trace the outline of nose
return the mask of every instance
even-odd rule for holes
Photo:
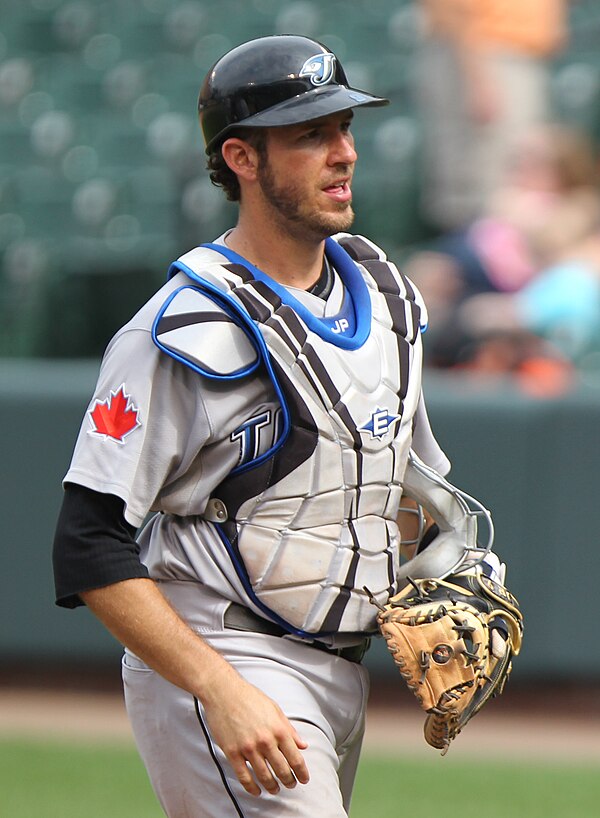
[[[347,165],[351,165],[355,163],[357,159],[357,153],[354,147],[354,139],[351,133],[347,131],[337,133],[330,146],[329,163],[332,165],[342,164]]]

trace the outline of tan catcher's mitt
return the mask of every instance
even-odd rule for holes
[[[408,579],[408,584],[384,606],[379,605],[378,624],[402,676],[428,715],[424,727],[425,741],[445,754],[451,741],[490,698],[501,693],[511,669],[511,657],[519,653],[523,629],[522,617],[517,600],[505,587],[487,576],[483,562],[463,572],[454,573],[444,579]]]

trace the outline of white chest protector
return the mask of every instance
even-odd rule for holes
[[[326,241],[326,255],[344,282],[347,296],[338,315],[319,319],[285,289],[224,246],[208,245],[191,251],[173,265],[173,273],[183,271],[194,283],[175,291],[155,321],[154,338],[159,347],[207,377],[230,382],[232,389],[260,367],[265,367],[281,405],[271,444],[259,452],[255,444],[261,421],[254,417],[240,433],[245,443],[239,464],[213,493],[204,517],[213,522],[249,595],[265,614],[296,634],[313,635],[374,630],[374,610],[363,587],[383,602],[396,590],[399,565],[399,536],[396,519],[421,386],[423,306],[411,285],[374,245],[360,237],[341,235]]]

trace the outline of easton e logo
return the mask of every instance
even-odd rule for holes
[[[299,72],[299,77],[309,77],[312,84],[316,86],[324,85],[330,82],[333,78],[335,70],[336,58],[334,54],[330,53],[324,53],[315,55],[306,60]]]
[[[372,439],[383,438],[389,433],[392,426],[396,421],[400,419],[400,415],[394,414],[390,414],[387,409],[378,408],[371,413],[369,421],[362,426],[358,427],[358,431],[367,432],[370,434]]]

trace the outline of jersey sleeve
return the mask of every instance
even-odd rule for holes
[[[422,461],[443,476],[449,473],[451,467],[451,463],[441,448],[434,435],[430,424],[423,394],[421,393],[415,417],[412,444],[412,449]]]
[[[135,528],[127,523],[123,514],[123,500],[112,495],[96,492],[79,485],[67,483],[57,524],[53,547],[53,568],[55,585],[56,603],[59,607],[73,608],[82,605],[80,592],[102,587],[133,578],[148,578],[148,570],[140,561],[140,548],[135,539]]]
[[[169,490],[187,470],[210,435],[210,426],[197,385],[198,374],[163,353],[154,345],[149,329],[130,327],[118,333],[108,347],[102,363],[96,388],[82,423],[70,467],[64,479],[66,483],[75,483],[97,492],[113,495],[123,500],[125,518],[129,524],[139,527],[149,512],[161,509],[159,499],[169,496]],[[167,509],[175,513],[187,512],[185,491],[179,488],[172,508]],[[194,489],[191,483],[187,488],[190,492]]]

